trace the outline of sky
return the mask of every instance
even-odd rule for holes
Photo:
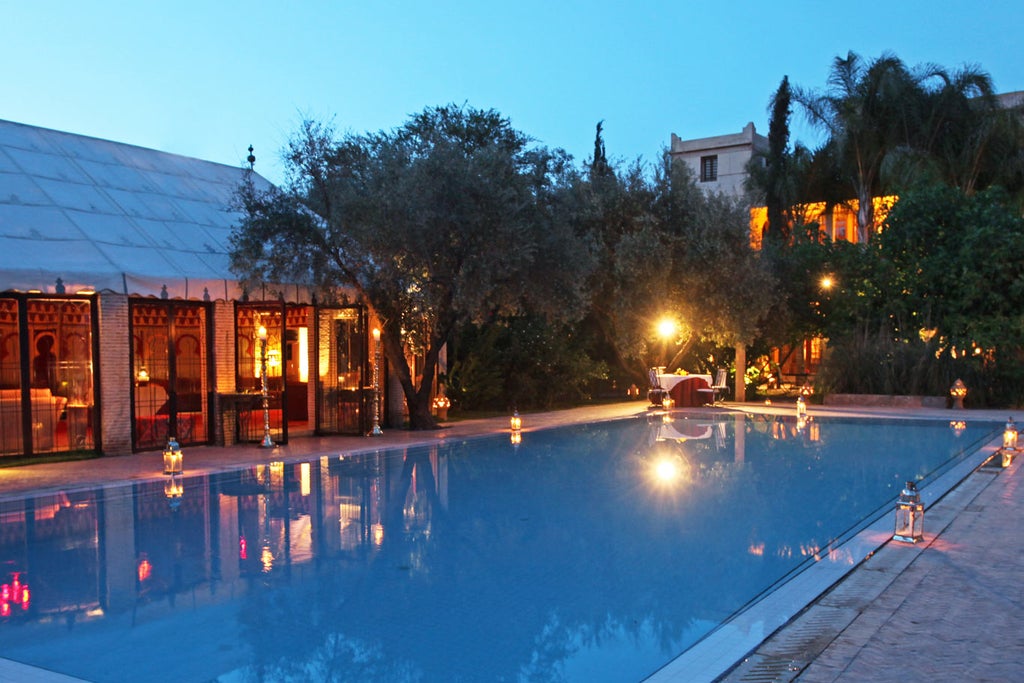
[[[768,103],[784,75],[797,87],[823,89],[833,60],[852,51],[870,60],[891,51],[909,66],[931,63],[953,70],[972,64],[991,74],[998,92],[1024,91],[1024,1],[895,0],[862,2],[637,0],[626,2],[558,0],[478,1],[184,0],[162,3],[104,0],[0,0],[0,119],[117,141],[240,167],[254,145],[257,171],[276,184],[286,179],[282,151],[306,118],[330,124],[341,134],[391,131],[427,107],[456,104],[497,111],[538,145],[567,150],[580,164],[592,155],[596,123],[602,122],[607,156],[613,161],[655,163],[674,135],[687,139],[740,132],[748,122],[767,135]],[[821,136],[794,114],[793,137],[813,147]]]

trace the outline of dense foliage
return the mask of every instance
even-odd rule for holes
[[[346,291],[371,306],[379,317],[384,352],[404,391],[413,429],[436,426],[429,408],[439,354],[459,326],[481,323],[529,311],[563,323],[581,315],[587,297],[582,285],[593,262],[588,241],[572,234],[559,215],[559,195],[572,173],[564,154],[528,146],[528,139],[495,112],[453,106],[427,109],[393,132],[336,137],[329,127],[307,121],[286,152],[292,181],[286,190],[260,194],[248,188],[242,192],[247,217],[234,235],[234,265],[245,277],[275,281],[312,281],[327,299]],[[406,350],[422,359],[417,378],[408,364]]]
[[[822,391],[943,395],[958,376],[974,388],[975,403],[1017,403],[1024,370],[1020,344],[1024,303],[1021,209],[1024,204],[1024,147],[1020,111],[999,106],[987,75],[976,69],[909,68],[890,54],[869,62],[852,53],[835,61],[824,91],[792,87],[784,77],[772,99],[768,152],[751,165],[747,201],[703,193],[684,164],[673,164],[667,154],[655,165],[609,160],[599,122],[592,157],[578,168],[564,152],[538,147],[496,112],[457,106],[429,108],[392,132],[339,136],[327,125],[306,121],[285,152],[290,172],[287,187],[262,194],[246,186],[240,194],[247,216],[234,234],[233,267],[250,282],[309,282],[325,301],[349,296],[370,305],[380,317],[385,353],[403,388],[413,429],[433,427],[429,404],[437,372],[456,408],[503,410],[556,406],[623,392],[631,383],[646,388],[646,369],[654,365],[708,372],[731,363],[734,348],[760,353],[817,335],[827,338],[829,351],[818,378]],[[858,243],[830,243],[817,228],[794,220],[809,201],[834,206],[859,199]],[[788,139],[793,102],[826,132],[825,143],[813,150]],[[769,219],[762,250],[751,247],[749,203],[768,203]],[[871,199],[884,193],[900,196],[884,225],[876,225]],[[676,325],[670,337],[658,336],[656,324],[669,317]],[[418,358],[415,377],[406,359],[409,352]],[[820,284],[827,274],[836,286]]]
[[[826,133],[824,144],[812,152],[798,145],[780,155],[782,127],[785,112],[778,106],[786,81],[772,100],[773,127],[769,134],[772,151],[750,167],[754,201],[769,199],[785,187],[790,205],[815,201],[831,207],[858,199],[858,241],[831,244],[814,225],[794,225],[788,240],[766,240],[765,255],[781,286],[762,341],[779,347],[816,334],[828,339],[828,353],[817,379],[822,392],[945,395],[958,376],[972,387],[973,404],[1019,403],[1019,362],[1022,292],[1016,280],[1024,162],[1021,110],[1004,108],[995,98],[988,75],[972,66],[952,73],[933,65],[909,68],[890,53],[871,61],[852,53],[835,59],[825,90],[794,89],[793,98]],[[886,195],[900,197],[882,225],[876,225],[871,198]],[[826,274],[837,284],[832,290],[819,285]]]

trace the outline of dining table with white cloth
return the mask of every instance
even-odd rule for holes
[[[698,389],[711,387],[712,379],[711,374],[673,374],[656,374],[658,381],[661,388],[665,390],[673,400],[676,406],[687,407],[701,405],[709,402],[706,396],[701,394]]]

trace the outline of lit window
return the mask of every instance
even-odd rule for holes
[[[700,164],[700,178],[701,182],[709,182],[717,180],[717,175],[718,159],[717,155],[701,157]]]

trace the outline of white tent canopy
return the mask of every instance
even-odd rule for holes
[[[201,299],[238,299],[242,293],[229,268],[229,236],[240,215],[232,208],[234,197],[248,170],[128,145],[0,120],[0,290],[58,292],[59,277],[67,293],[107,290],[130,295]],[[252,180],[261,188],[270,188],[269,182],[252,172]]]

